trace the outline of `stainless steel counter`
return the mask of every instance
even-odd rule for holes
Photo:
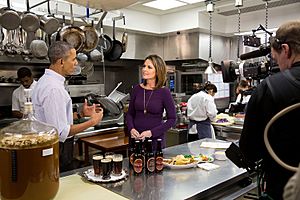
[[[216,135],[216,136],[233,141],[234,140],[239,140],[243,127],[243,125],[235,125],[235,124],[227,126],[219,125],[215,125],[215,124],[213,125]]]
[[[206,171],[199,168],[173,170],[165,168],[162,174],[144,175],[136,176],[132,175],[132,170],[129,170],[129,178],[120,182],[105,184],[100,185],[109,190],[130,199],[139,199],[148,200],[156,199],[154,200],[164,199],[211,199],[222,196],[226,193],[230,195],[242,189],[236,183],[249,175],[245,170],[237,168],[229,159],[225,161],[214,161],[214,163],[220,165],[220,168],[210,171]],[[200,148],[201,141],[213,141],[210,139],[205,139],[171,147],[164,149],[164,157],[166,158],[175,156],[178,154],[197,154],[201,153],[206,154],[213,154],[215,150],[214,149]],[[128,159],[124,159],[124,164],[126,168],[128,165]]]

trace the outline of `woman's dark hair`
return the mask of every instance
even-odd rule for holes
[[[22,67],[18,69],[17,74],[17,78],[20,79],[24,78],[25,77],[31,77],[32,75],[32,73],[30,69],[26,67]]]
[[[160,56],[156,55],[150,55],[146,57],[144,61],[149,60],[151,61],[156,71],[156,82],[155,89],[157,89],[163,87],[166,81],[166,76],[167,72],[166,65],[164,61]],[[145,85],[146,85],[146,80],[142,83]]]
[[[49,59],[50,63],[50,64],[54,64],[58,61],[57,60],[64,58],[63,59],[67,57],[70,50],[73,49],[74,49],[74,47],[68,43],[64,41],[56,41],[49,47],[48,54]]]
[[[213,84],[211,82],[207,81],[203,86],[202,84],[202,90],[207,90],[205,91],[213,90],[214,93],[217,93],[217,87]]]

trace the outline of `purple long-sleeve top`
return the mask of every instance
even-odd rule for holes
[[[165,145],[165,132],[170,128],[175,125],[176,121],[176,114],[175,105],[169,89],[165,87],[153,90],[148,90],[143,88],[139,85],[136,85],[133,89],[130,96],[130,102],[128,112],[126,116],[127,125],[129,132],[134,128],[140,133],[147,130],[150,130],[152,134],[153,143],[153,148],[156,149],[156,140],[161,137],[163,148]],[[163,119],[164,108],[166,110],[166,114],[167,118],[165,122]],[[144,107],[146,107],[147,113],[144,113]],[[144,99],[144,90],[145,92],[145,102]]]

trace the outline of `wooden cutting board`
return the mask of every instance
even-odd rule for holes
[[[74,174],[74,175],[67,176],[62,178],[60,178],[60,183],[59,190],[55,198],[53,199],[58,200],[68,200],[70,199],[75,200],[88,200],[86,199],[101,200],[105,199],[114,200],[123,200],[128,199],[108,190],[96,184],[86,181],[80,176],[78,174]]]

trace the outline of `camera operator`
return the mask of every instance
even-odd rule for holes
[[[300,102],[300,21],[290,21],[280,26],[276,33],[276,37],[270,39],[271,50],[272,56],[279,66],[280,72],[268,77],[258,85],[256,89],[253,93],[248,103],[243,129],[240,140],[239,146],[244,155],[251,161],[256,161],[263,159],[264,180],[261,180],[263,185],[262,190],[265,194],[274,199],[282,199],[283,189],[288,180],[293,174],[276,163],[269,154],[266,149],[263,138],[265,128],[270,119],[277,113],[283,109],[297,102]],[[271,145],[278,157],[288,164],[294,166],[298,166],[300,159],[299,149],[300,145],[300,134],[294,130],[299,130],[299,122],[300,110],[295,110],[281,118],[274,123],[270,129],[269,134],[269,140]]]

